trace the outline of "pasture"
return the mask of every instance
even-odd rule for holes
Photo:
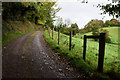
[[[101,29],[105,29],[109,32],[109,36],[111,39],[112,43],[119,43],[119,40],[118,39],[120,27],[116,27],[112,26],[114,27],[106,27]],[[80,34],[76,34],[75,38],[76,37],[78,37],[79,38],[84,36],[85,35],[92,35],[92,32],[88,32],[90,33]]]
[[[113,72],[120,73],[119,64],[119,60],[120,62],[118,55],[118,45],[110,44],[106,43],[105,47],[105,51],[104,64],[104,72],[112,71]],[[98,62],[98,50],[99,46],[98,42],[88,40],[87,43],[86,59],[87,64],[89,64],[93,70],[96,70]],[[68,54],[74,57],[77,55],[78,58],[78,55],[81,59],[82,58],[83,52],[83,39],[79,38],[74,38],[73,36],[72,41],[72,45],[75,45],[72,50],[71,49],[72,54]],[[59,45],[63,47],[65,50],[69,50],[69,36],[65,35],[61,33],[60,34],[60,43]],[[54,31],[54,34],[53,39],[56,43],[57,44],[58,33]],[[47,34],[47,31],[46,32]]]

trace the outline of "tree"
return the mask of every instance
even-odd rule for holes
[[[23,3],[17,2],[19,3],[15,2],[14,3],[12,2],[3,2],[2,5],[2,10],[3,16],[2,14],[3,18],[1,19],[6,20],[17,20],[23,18],[24,18],[25,11],[26,7],[23,5],[21,4]]]
[[[114,19],[116,17],[117,19],[120,15],[120,4],[119,0],[116,0],[116,3],[115,1],[116,4],[112,4],[112,3],[104,5],[98,4],[97,8],[98,7],[99,7],[101,11],[102,9],[103,13],[100,14],[104,14],[108,13],[108,14],[113,16]],[[113,1],[114,1],[114,0],[113,0]]]
[[[119,21],[115,19],[110,19],[112,20],[106,20],[104,24],[104,27],[115,26],[120,26],[120,22]]]
[[[110,20],[106,20],[104,24],[104,27],[109,27],[111,23],[110,24]]]
[[[105,42],[110,43],[112,42],[109,34],[109,31],[105,29],[97,29],[91,33],[95,36],[101,35],[99,34],[101,33],[105,33],[106,34],[105,37]],[[98,41],[98,39],[93,39],[96,41]]]
[[[83,28],[79,30],[79,33],[82,34],[86,33],[86,30]]]
[[[20,21],[28,20],[40,25],[45,26],[43,25],[47,25],[51,27],[53,26],[53,23],[55,15],[59,10],[58,8],[54,9],[53,5],[54,6],[56,2],[3,2],[2,9],[3,7],[3,19],[5,20],[9,20],[7,19],[12,20],[22,20]]]
[[[71,24],[72,32],[73,30],[73,35],[76,35],[77,32],[78,34],[79,30],[77,23],[73,23],[75,24]]]
[[[119,21],[115,19],[111,19],[110,22],[110,26],[119,26]]]
[[[105,42],[110,43],[112,43],[110,35],[109,36],[109,31],[105,29],[100,29],[100,33],[105,33],[106,34],[105,37]]]
[[[90,32],[94,30],[94,29],[98,29],[102,27],[103,27],[104,22],[102,20],[94,19],[90,21],[85,25],[84,30],[85,28],[86,32]]]
[[[100,14],[104,14],[108,13],[108,14],[113,16],[113,18],[117,17],[116,18],[120,17],[120,0],[112,0],[112,3],[111,3],[103,5],[104,4],[98,4],[98,6],[96,7],[101,8],[99,9],[103,11],[104,12]],[[89,1],[87,0],[81,0],[82,3],[89,3]],[[112,4],[115,3],[117,4]],[[109,1],[111,0],[107,0]]]

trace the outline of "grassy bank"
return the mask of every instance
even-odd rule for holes
[[[28,33],[32,31],[34,31],[40,27],[36,25],[35,24],[28,21],[23,21],[25,22],[21,21],[3,21],[2,24],[2,45],[4,46],[5,45],[10,41],[15,38],[19,36],[21,36]]]
[[[94,74],[91,72],[94,71],[96,72],[98,60],[98,44],[99,46],[98,42],[90,41],[88,41],[87,45],[86,62],[83,61],[82,57],[83,51],[82,53],[83,49],[83,39],[75,38],[73,38],[72,43],[73,44],[75,44],[75,47],[70,51],[68,50],[69,40],[69,36],[63,34],[59,34],[61,35],[60,38],[60,45],[57,44],[57,32],[54,32],[54,40],[51,39],[48,35],[47,31],[45,31],[44,35],[47,41],[58,53],[58,54],[66,56],[66,58],[68,58],[72,64],[73,64],[77,67],[81,67],[85,72],[90,73],[90,75]],[[104,72],[107,73],[115,73],[117,75],[120,73],[119,68],[118,50],[118,45],[108,44],[106,43],[105,53]]]
[[[88,76],[93,77],[97,79],[111,79],[106,75],[104,73],[104,75],[100,73],[97,73],[96,70],[87,63],[83,61],[81,53],[82,49],[78,48],[77,49],[79,50],[74,50],[70,51],[68,50],[68,46],[65,45],[65,43],[62,43],[62,39],[66,41],[66,39],[70,38],[69,37],[63,34],[61,34],[60,43],[60,45],[58,45],[56,40],[57,38],[56,37],[57,35],[56,34],[58,33],[54,32],[54,40],[52,40],[50,36],[47,35],[49,35],[47,29],[44,33],[44,37],[45,39],[56,52],[56,54],[57,54],[66,58],[70,63],[71,64],[75,66],[77,68],[83,71],[84,74],[85,72]],[[79,43],[78,45],[80,45]]]

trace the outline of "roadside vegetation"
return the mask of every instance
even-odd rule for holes
[[[87,45],[87,50],[86,62],[84,62],[82,58],[83,48],[83,36],[86,35],[92,35],[96,36],[100,34],[102,32],[106,33],[106,39],[105,56],[104,61],[105,59],[104,66],[104,72],[113,76],[118,77],[119,77],[120,71],[120,66],[119,64],[120,62],[118,54],[118,47],[119,45],[118,34],[120,27],[120,23],[115,17],[115,15],[117,19],[119,12],[120,7],[118,3],[116,6],[109,4],[111,5],[107,5],[99,6],[103,12],[113,16],[113,19],[104,21],[96,19],[94,19],[88,22],[84,27],[85,28],[79,29],[77,23],[73,23],[69,20],[67,20],[63,21],[61,17],[56,16],[56,13],[61,9],[57,7],[55,9],[54,7],[56,6],[55,2],[25,2],[27,3],[21,2],[3,2],[2,5],[2,31],[2,44],[3,46],[7,44],[10,41],[17,37],[33,31],[38,30],[42,28],[47,28],[48,30],[49,31],[45,30],[44,35],[45,39],[53,48],[56,52],[56,54],[61,55],[68,59],[69,60],[71,64],[75,65],[77,68],[81,68],[86,73],[90,75],[91,76],[95,75],[99,75],[103,77],[101,78],[108,78],[108,76],[102,76],[102,75],[98,73],[93,73],[98,71],[96,71],[98,59],[98,40],[94,39],[88,40]],[[70,52],[68,48],[69,44],[69,35],[71,30],[72,32],[73,37],[72,40],[72,49]],[[57,35],[58,35],[57,31],[60,30],[60,43],[58,46],[57,41]],[[51,29],[54,30],[53,40],[52,41],[51,34]],[[56,19],[56,25],[53,24]]]
[[[28,33],[29,32],[30,32],[40,29],[42,27],[53,26],[53,18],[51,17],[54,17],[56,12],[60,10],[58,9],[54,9],[53,7],[55,4],[55,2],[48,2],[50,3],[42,2],[3,2],[2,5],[2,11],[3,15],[2,20],[2,44],[3,46],[9,42],[9,41],[14,39],[15,38],[19,36],[21,36]]]
[[[2,25],[3,23],[3,32],[2,36],[4,36],[2,38],[3,42],[2,40],[2,45],[8,44],[7,43],[15,38],[23,35],[36,30],[41,27],[29,21],[21,22],[23,21],[3,21]]]
[[[82,57],[83,55],[83,39],[78,38],[74,38],[73,36],[72,41],[72,45],[76,45],[74,46],[73,46],[71,51],[69,51],[69,36],[61,33],[60,36],[60,43],[58,46],[57,41],[58,37],[58,33],[54,31],[54,36],[53,41],[51,37],[52,36],[47,36],[49,35],[47,29],[44,33],[45,40],[54,48],[57,54],[62,55],[68,59],[69,59],[71,63],[75,65],[75,66],[83,69],[83,70],[91,75],[93,75],[94,70],[96,72],[98,60],[98,46],[99,46],[98,42],[92,41],[87,41],[87,45],[86,62],[84,62]],[[119,67],[118,51],[118,45],[114,45],[112,44],[106,43],[105,54],[105,56],[104,61],[105,59],[104,66],[104,73],[116,73],[113,75],[118,77],[118,74],[120,74]]]
[[[49,36],[47,41],[51,44],[50,45],[57,45],[54,47],[56,52],[57,49],[58,51],[58,53],[62,54],[68,58],[75,66],[83,67],[84,69],[82,70],[84,70],[91,74],[90,70],[95,71],[96,73],[98,62],[98,50],[99,46],[98,39],[88,39],[87,43],[86,62],[85,62],[82,60],[83,52],[83,43],[84,35],[91,35],[96,36],[100,34],[101,33],[106,33],[105,38],[105,43],[106,41],[105,48],[104,66],[104,73],[110,75],[110,77],[119,78],[120,73],[119,62],[120,62],[118,52],[119,41],[118,38],[118,31],[120,28],[120,23],[119,21],[115,19],[107,20],[104,23],[102,20],[94,19],[90,21],[85,25],[83,29],[79,29],[77,23],[73,23],[69,25],[69,27],[65,26],[69,24],[66,24],[66,22],[63,22],[63,20],[59,18],[58,20],[58,24],[54,27],[55,32],[54,30],[53,40],[52,39],[51,43],[49,41],[52,36],[52,32],[50,33],[50,29],[48,29],[48,33],[50,34],[46,35]],[[73,50],[69,51],[69,39],[70,31],[72,31],[72,49]],[[60,30],[60,42],[59,46],[57,43],[58,35],[58,30]],[[52,41],[55,41],[54,44]],[[84,63],[80,63],[83,61]],[[47,32],[46,30],[45,34]],[[67,22],[69,22],[68,20]],[[52,27],[51,29],[53,29]],[[85,63],[85,65],[83,64]]]

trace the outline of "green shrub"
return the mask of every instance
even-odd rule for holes
[[[101,32],[106,34],[105,37],[106,38],[105,41],[107,43],[112,43],[111,38],[109,35],[109,31],[105,29],[101,29],[100,32],[101,34]]]
[[[112,43],[111,38],[110,36],[107,36],[105,41],[108,43]]]
[[[101,33],[105,33],[105,39],[106,37],[105,42],[108,43],[112,43],[111,36],[110,38],[109,31],[105,29],[99,29],[101,30],[95,29],[97,30],[93,30],[92,34],[95,36],[101,35],[99,34]],[[97,41],[99,40],[95,38],[94,40]]]

